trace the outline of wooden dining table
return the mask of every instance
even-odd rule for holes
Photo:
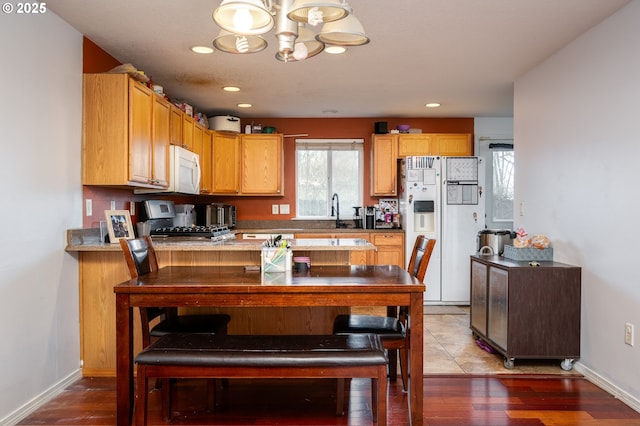
[[[409,326],[412,331],[410,341],[410,372],[408,405],[412,425],[423,425],[423,294],[426,286],[400,267],[393,265],[359,265],[355,266],[315,266],[303,273],[289,272],[267,273],[245,269],[241,266],[169,266],[113,286],[116,298],[117,402],[117,425],[131,425],[134,399],[134,360],[133,327],[134,307],[172,306],[183,307],[292,307],[409,306]]]

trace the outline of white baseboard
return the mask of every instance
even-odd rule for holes
[[[640,412],[640,400],[624,391],[594,371],[585,366],[578,361],[574,365],[575,370],[584,375],[585,378],[621,401],[637,412]]]
[[[76,370],[56,383],[32,399],[4,418],[0,419],[0,425],[13,426],[22,420],[59,394],[71,384],[82,378],[82,372],[80,368]]]

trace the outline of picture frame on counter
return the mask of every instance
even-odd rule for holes
[[[109,239],[110,243],[118,243],[120,239],[133,239],[135,236],[133,228],[129,210],[105,210],[105,215],[107,224]]]

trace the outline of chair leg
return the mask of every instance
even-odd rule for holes
[[[210,412],[214,412],[216,404],[217,396],[217,381],[214,379],[207,379],[206,384],[207,382],[207,408]]]
[[[374,421],[378,420],[377,421],[378,426],[386,426],[387,418],[387,381],[384,375],[386,368],[385,368],[378,374],[381,378],[377,380],[376,399],[377,414],[375,418],[374,416]],[[372,386],[372,393],[374,393],[374,389]]]
[[[372,417],[374,422],[376,422],[378,417],[378,400],[379,402],[378,381],[380,381],[376,378],[371,378],[371,386],[372,408]]]
[[[406,347],[399,350],[400,354],[400,366],[402,379],[403,389],[406,392],[408,389],[408,371],[409,367],[408,360],[408,355],[409,351]]]
[[[171,413],[172,409],[171,405],[172,397],[172,379],[163,378],[165,379],[161,379],[162,392],[161,397],[162,395],[162,405],[163,419],[165,422],[169,422],[171,418]]]
[[[139,365],[137,369],[134,412],[134,424],[147,426],[147,408],[148,386],[148,380],[144,366]]]
[[[387,351],[389,362],[389,376],[390,380],[395,381],[397,378],[397,370],[398,350],[396,349],[387,349]]]

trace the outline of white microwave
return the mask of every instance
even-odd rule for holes
[[[136,189],[133,193],[164,193],[168,192],[186,194],[200,194],[200,185],[201,173],[198,154],[178,146],[170,145],[169,185],[167,189]]]

